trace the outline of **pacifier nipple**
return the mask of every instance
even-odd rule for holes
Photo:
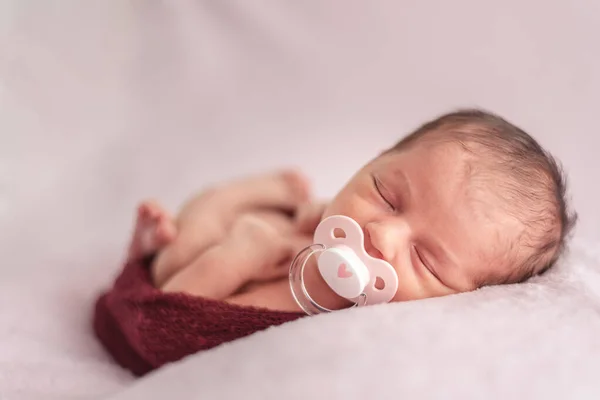
[[[390,301],[395,294],[398,286],[398,277],[392,266],[384,260],[374,258],[367,253],[364,247],[364,234],[358,223],[350,218],[342,215],[337,215],[326,218],[317,226],[314,236],[314,244],[301,251],[293,261],[290,267],[290,286],[294,297],[302,309],[308,314],[313,314],[332,311],[316,303],[306,290],[303,277],[305,268],[309,259],[313,256],[317,257],[317,264],[318,270],[324,281],[337,295],[353,302],[353,307],[386,302]],[[382,281],[384,286],[379,286]]]

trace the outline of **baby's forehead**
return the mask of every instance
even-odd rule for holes
[[[423,163],[429,174],[439,174],[447,178],[438,183],[445,185],[456,185],[463,188],[468,201],[468,206],[474,206],[470,202],[486,204],[487,208],[499,205],[503,199],[497,195],[508,180],[507,176],[499,172],[495,165],[497,161],[492,159],[491,155],[455,140],[430,140],[424,139],[406,151],[416,153],[416,159],[428,161]]]
[[[477,165],[477,157],[459,144],[453,141],[429,141],[423,140],[397,152],[396,157],[392,157],[391,162],[387,163],[386,168],[389,173],[397,175],[408,175],[409,180],[416,180],[425,182],[429,181],[438,186],[454,186],[465,189],[473,183],[472,179],[475,170],[482,172],[482,168]]]

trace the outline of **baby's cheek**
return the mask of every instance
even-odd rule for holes
[[[356,203],[357,203],[355,196],[351,196],[343,194],[341,194],[333,200],[329,206],[325,211],[323,218],[325,218],[334,215],[345,215],[350,217],[354,219],[354,217],[358,212],[356,211],[361,209]]]
[[[349,215],[354,219],[362,226],[370,222],[377,221],[386,216],[386,210],[382,209],[379,204],[367,196],[359,196],[357,195],[349,207]]]
[[[395,256],[392,264],[398,275],[398,292],[392,301],[407,301],[427,298],[435,296],[435,289],[432,284],[431,279],[426,275],[426,271],[419,269],[419,266],[413,266],[409,252],[402,253],[399,248],[399,252]]]

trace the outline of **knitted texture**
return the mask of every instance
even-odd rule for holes
[[[298,319],[305,314],[292,312],[284,312],[234,305],[219,301],[191,296],[181,293],[164,293],[152,285],[148,268],[149,260],[126,264],[111,290],[101,296],[96,303],[93,322],[95,334],[106,349],[119,364],[137,375],[142,375],[167,363],[176,361],[188,355],[220,345],[268,328]]]

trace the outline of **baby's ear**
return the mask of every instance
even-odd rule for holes
[[[297,231],[301,233],[312,234],[320,222],[325,210],[327,203],[323,202],[312,202],[300,205],[296,211],[294,224],[295,224]]]

